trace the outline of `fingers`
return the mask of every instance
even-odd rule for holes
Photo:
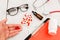
[[[17,24],[12,24],[8,25],[9,27],[9,37],[15,36],[17,34],[21,31],[21,26]]]
[[[21,31],[19,30],[13,30],[11,31],[10,32],[9,37],[12,37],[16,35]]]
[[[7,19],[4,19],[0,22],[5,23],[6,23]]]
[[[21,26],[20,24],[8,24],[9,28],[18,26],[22,27]]]
[[[5,34],[4,36],[6,38],[14,36],[17,34],[21,31],[21,25],[18,24],[6,24],[7,19],[4,19],[4,20],[0,21],[0,25],[1,27],[0,27],[1,30],[4,30],[0,32],[1,33],[1,32]],[[4,31],[4,32],[3,32]]]
[[[0,21],[0,40],[5,40],[6,39],[4,27]]]
[[[9,33],[8,26],[6,24],[7,19],[2,19],[4,20],[0,21],[0,29],[1,31],[0,32],[6,34],[4,35],[6,39],[7,38],[8,38]]]

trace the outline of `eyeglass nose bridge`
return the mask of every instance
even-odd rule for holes
[[[17,7],[17,11],[21,8]]]

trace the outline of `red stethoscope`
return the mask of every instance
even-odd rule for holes
[[[58,12],[60,12],[60,10],[55,10],[57,11],[51,11],[50,14]]]

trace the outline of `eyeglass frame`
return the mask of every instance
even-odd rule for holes
[[[28,4],[23,4],[17,7],[13,7],[6,10],[8,15],[13,16],[15,16],[18,12],[19,8],[22,12],[26,12],[28,10],[29,7]],[[10,14],[9,10],[13,9],[16,8],[17,9],[16,12],[17,10],[16,14],[12,15]],[[23,11],[22,10],[21,8],[26,8],[27,10]],[[22,6],[26,5],[25,6],[27,5],[27,7],[22,7]]]

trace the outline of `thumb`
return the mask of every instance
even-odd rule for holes
[[[7,19],[4,19],[0,22],[5,23],[6,23]]]

